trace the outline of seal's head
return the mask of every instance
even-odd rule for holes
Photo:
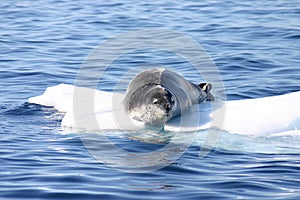
[[[174,96],[166,89],[159,85],[147,85],[140,89],[135,92],[130,98],[128,108],[128,112],[131,118],[140,121],[144,122],[147,124],[156,125],[160,125],[164,123],[171,118],[172,118],[174,110],[175,103]]]

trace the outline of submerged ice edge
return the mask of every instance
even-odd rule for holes
[[[299,115],[297,112],[298,104],[297,100],[300,96],[300,92],[292,93],[278,96],[247,100],[240,100],[230,101],[226,103],[226,120],[235,120],[236,123],[229,122],[233,127],[228,126],[225,120],[225,126],[229,129],[241,131],[250,126],[241,127],[244,123],[239,120],[247,116],[251,118],[256,110],[259,115],[265,114],[257,111],[270,111],[264,116],[273,116],[275,106],[279,106],[277,112],[286,109],[279,118],[282,122],[286,119],[290,126],[285,126],[286,130],[282,129],[282,123],[279,123],[279,127],[277,132],[267,132],[274,129],[278,122],[277,120],[270,120],[266,118],[265,123],[270,122],[274,122],[268,124],[272,129],[267,127],[264,132],[263,127],[258,127],[263,123],[259,123],[255,126],[244,132],[232,131],[222,131],[219,139],[214,148],[221,150],[226,150],[251,153],[299,153],[300,140],[299,119]],[[28,102],[47,106],[51,106],[61,112],[65,112],[61,125],[65,131],[74,131],[79,129],[74,125],[73,111],[71,106],[72,102],[74,86],[63,84],[48,88],[41,96],[29,98]],[[95,102],[102,102],[97,108],[96,115],[102,116],[101,127],[100,131],[98,126],[93,130],[97,133],[118,133],[117,136],[124,135],[124,131],[120,130],[113,120],[113,115],[111,103],[112,93],[100,91],[96,91],[95,98],[99,99]],[[167,124],[164,133],[164,137],[158,137],[157,132],[149,137],[150,129],[145,136],[143,126],[138,130],[125,131],[130,139],[138,139],[139,141],[153,143],[162,143],[167,142],[168,137],[172,137],[172,133],[176,133],[176,119],[174,124]],[[197,132],[192,146],[202,146],[207,134],[207,128],[209,128],[209,122],[206,126],[202,125]],[[83,118],[83,125],[88,124],[89,114]],[[180,132],[182,138],[189,136],[188,129],[187,132],[183,131]],[[89,127],[82,127],[82,131],[88,132]],[[185,140],[180,139],[172,141],[180,143]],[[259,134],[251,134],[256,130],[260,130]],[[266,105],[269,109],[261,107]],[[209,119],[209,111],[206,117]],[[247,113],[248,110],[253,112]],[[139,131],[143,128],[143,132]]]

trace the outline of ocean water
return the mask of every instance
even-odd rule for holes
[[[300,4],[299,0],[283,1],[239,1],[235,0],[215,1],[161,1],[147,2],[125,1],[72,1],[68,0],[30,1],[19,1],[1,1],[0,6],[0,132],[1,136],[0,143],[0,199],[177,199],[300,199],[300,136],[255,137],[232,134],[222,135],[218,144],[203,158],[198,156],[202,144],[195,141],[178,160],[164,168],[146,173],[127,173],[110,167],[96,160],[84,146],[77,132],[66,132],[60,125],[63,115],[52,108],[28,103],[26,99],[43,93],[46,88],[62,83],[73,84],[81,65],[95,47],[117,34],[144,28],[162,28],[174,30],[190,37],[202,45],[216,65],[222,76],[227,100],[255,98],[284,94],[300,90],[300,37],[299,28]],[[198,76],[188,70],[187,64],[165,53],[150,52],[145,55],[134,54],[120,59],[110,69],[102,88],[109,91],[113,89],[116,80],[124,70],[147,64],[160,63],[182,73],[191,81],[198,82]],[[146,152],[162,148],[165,144],[155,143],[147,143],[129,138],[111,138],[115,144],[133,152]]]

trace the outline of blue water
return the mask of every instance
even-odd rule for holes
[[[171,29],[187,35],[197,41],[205,48],[220,71],[225,87],[227,100],[253,98],[284,94],[300,90],[300,4],[299,0],[281,1],[239,1],[235,0],[215,1],[171,1],[165,0],[157,2],[119,1],[72,1],[68,0],[30,1],[14,1],[0,1],[0,135],[0,199],[186,199],[263,199],[300,199],[300,164],[299,137],[259,138],[232,135],[228,139],[231,144],[218,145],[204,158],[198,157],[200,147],[194,144],[174,163],[159,170],[147,173],[126,173],[109,167],[93,158],[85,148],[77,132],[65,133],[60,126],[63,115],[51,108],[27,103],[27,98],[41,94],[47,87],[63,83],[73,84],[81,64],[88,55],[97,45],[119,33],[149,27],[161,27]],[[137,62],[148,63],[147,57],[139,57],[139,60],[126,60],[119,68],[113,67],[110,82],[104,87],[108,90],[112,88],[116,77],[123,66],[135,66]],[[119,143],[139,152],[149,148],[149,144],[128,139],[121,139]],[[166,58],[157,61],[170,66],[175,70],[184,71],[182,63]],[[188,79],[197,81],[193,74],[186,73]],[[271,143],[277,145],[275,149],[265,145]],[[289,146],[296,149],[296,151],[289,151]],[[245,144],[253,147],[250,151]],[[276,151],[283,148],[287,151]],[[118,138],[113,141],[118,144]]]

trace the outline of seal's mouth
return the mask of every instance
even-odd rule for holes
[[[140,107],[132,109],[129,114],[132,119],[143,122],[146,124],[150,125],[163,124],[172,117],[172,114],[169,106],[167,105],[164,106],[168,108],[162,108],[161,105],[157,106],[158,105],[144,105]]]

